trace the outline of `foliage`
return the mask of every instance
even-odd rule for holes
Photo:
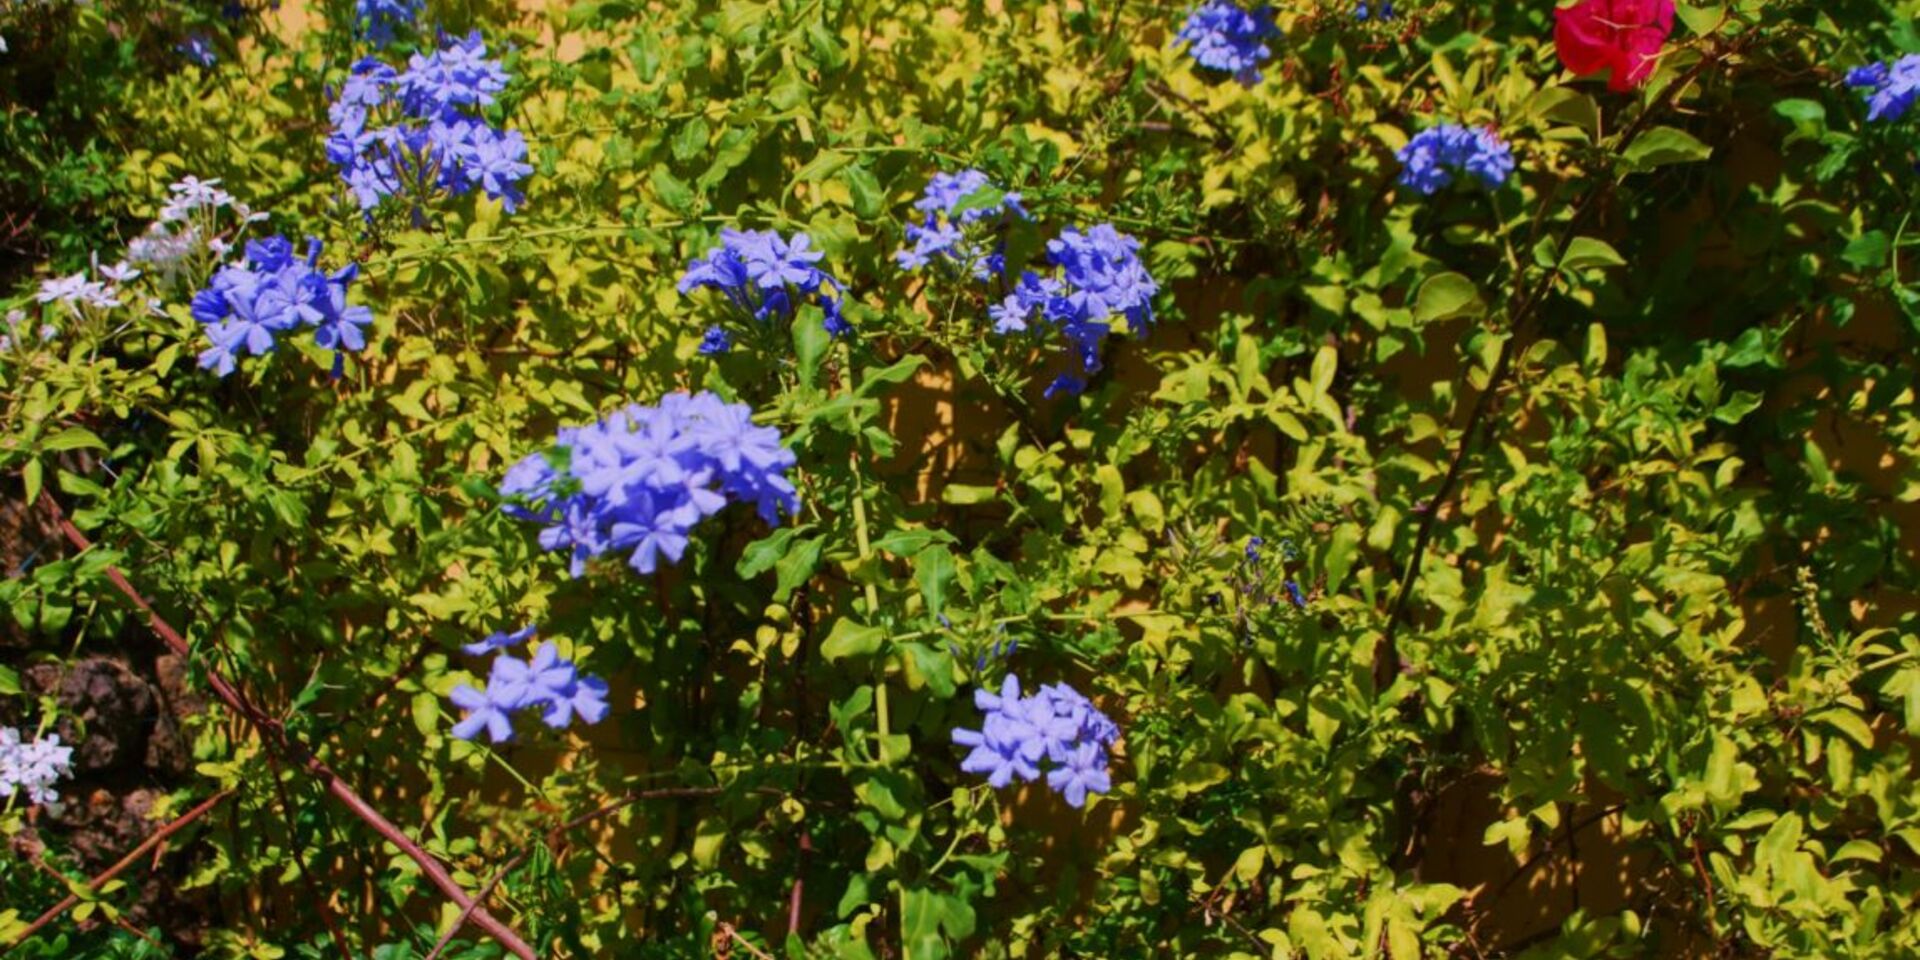
[[[1403,3],[1376,17],[1329,0],[1278,6],[1264,61],[1200,66],[1176,5],[770,0],[425,4],[420,21],[378,48],[337,0],[306,25],[267,11],[208,68],[152,69],[150,34],[185,33],[185,14],[57,5],[0,11],[10,44],[45,20],[36,50],[116,41],[54,110],[8,112],[14,129],[64,119],[0,175],[74,217],[37,221],[52,277],[113,260],[184,176],[211,178],[271,219],[255,236],[318,237],[373,318],[351,359],[297,336],[221,378],[195,366],[207,336],[190,307],[215,258],[125,282],[112,309],[34,303],[37,280],[13,288],[22,317],[0,359],[0,466],[35,512],[61,507],[98,547],[40,549],[0,592],[32,646],[0,666],[0,719],[25,729],[71,729],[55,699],[22,692],[26,665],[147,643],[148,620],[114,593],[117,568],[194,644],[196,688],[222,675],[356,785],[517,931],[555,956],[1382,956],[1909,956],[1920,950],[1920,794],[1910,773],[1920,721],[1920,628],[1914,620],[1920,294],[1912,273],[1913,118],[1877,119],[1849,70],[1920,51],[1913,0],[1686,3],[1647,77],[1573,76],[1549,4]],[[160,821],[225,788],[235,799],[172,843],[182,887],[207,893],[212,956],[425,955],[461,912],[274,744],[212,708],[193,720],[193,773],[168,785]],[[792,451],[797,511],[712,510],[658,566],[551,551],[505,479],[530,453],[564,473],[566,429],[687,391],[743,404]],[[328,155],[329,108],[359,57],[428,53],[478,29],[508,77],[483,118],[526,139],[524,199],[468,189],[366,213]],[[1081,692],[1118,726],[1107,791],[1074,810],[1039,782],[999,789],[961,768],[987,692],[1009,677]],[[1004,279],[1049,269],[1047,240],[1104,223],[1136,240],[1155,323],[1094,340],[1104,363],[994,328]],[[483,684],[475,639],[524,626],[608,688],[606,720],[492,743],[455,737],[454,689]],[[747,241],[805,236],[825,279],[730,325],[752,349],[711,350],[724,290],[680,291],[689,263]],[[950,222],[1016,194],[1022,211],[967,242],[1005,244],[1001,279],[900,268],[930,180],[974,169],[991,185],[941,209]],[[39,865],[0,860],[7,938],[89,875],[51,815],[15,799],[0,827],[50,844]],[[112,924],[141,886],[129,882],[36,934],[26,955],[161,955]],[[1413,190],[1398,158],[1439,125],[1509,150],[1512,168]],[[1513,930],[1499,903],[1557,871],[1598,878],[1608,897],[1554,905],[1548,927]],[[1464,825],[1503,867],[1490,881],[1433,852]],[[301,898],[298,924],[238,908],[251,891]],[[499,956],[468,926],[447,956]]]

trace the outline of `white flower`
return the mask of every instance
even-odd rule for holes
[[[40,804],[52,804],[58,802],[58,795],[52,785],[61,777],[70,776],[72,748],[61,744],[57,733],[41,739],[23,743],[17,729],[0,727],[0,797],[11,796],[16,790],[24,789],[30,802]]]
[[[138,269],[132,268],[125,259],[113,265],[100,269],[101,275],[111,282],[123,284],[138,277],[142,274]]]
[[[55,278],[42,281],[40,288],[35,297],[36,301],[43,304],[56,302],[71,303],[79,298],[88,282],[84,271],[64,278]]]
[[[193,211],[202,208],[221,208],[235,204],[234,197],[217,186],[220,182],[217,178],[203,181],[193,176],[188,176],[168,187],[174,195],[161,209],[160,218],[162,222],[173,222],[183,220]]]
[[[221,237],[212,237],[207,240],[207,248],[217,256],[224,257],[231,248],[230,243]]]

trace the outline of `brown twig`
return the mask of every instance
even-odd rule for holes
[[[719,931],[730,937],[733,942],[742,946],[750,953],[759,960],[775,960],[771,955],[761,950],[743,937],[731,923],[723,922],[718,925]]]
[[[471,905],[463,908],[462,912],[440,937],[424,960],[436,960],[442,952],[470,917],[473,911],[489,897],[506,876],[516,869],[527,859],[529,851],[523,850],[499,868],[475,896]]]
[[[282,723],[262,711],[213,667],[205,666],[207,683],[216,695],[255,729],[269,747],[278,751],[292,765],[324,783],[327,792],[384,839],[412,860],[431,883],[469,915],[469,919],[521,960],[537,960],[536,951],[509,926],[493,916],[464,891],[443,866],[389,820],[379,813],[332,769],[302,743],[288,735]],[[147,617],[149,626],[172,652],[191,663],[192,650],[185,638],[152,607],[116,566],[108,565],[103,571],[113,586]],[[95,545],[71,523],[51,496],[43,491],[42,499],[72,545],[83,552]]]
[[[229,789],[215,794],[158,830],[104,871],[89,880],[87,886],[89,890],[98,890],[152,849],[208,812],[236,791]],[[31,923],[7,946],[7,951],[30,938],[79,902],[79,894],[70,894]]]

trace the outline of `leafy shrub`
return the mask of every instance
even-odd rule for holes
[[[1919,843],[1920,632],[1914,625],[1918,290],[1911,280],[1913,4],[1888,0],[1277,5],[943,4],[824,0],[412,4],[339,1],[222,26],[184,7],[9,5],[0,21],[22,67],[0,60],[11,131],[52,130],[0,171],[0,188],[37,196],[32,277],[9,289],[0,464],[14,486],[0,722],[75,747],[63,807],[8,800],[0,934],[28,955],[409,955],[730,956],[1912,956]],[[143,722],[184,730],[174,761],[106,756],[106,711],[68,677],[82,653],[131,663],[171,704]],[[29,61],[87,78],[34,102]],[[249,348],[229,374],[192,361],[224,343]],[[99,837],[138,791],[129,837]],[[157,908],[149,870],[186,906]],[[265,340],[224,340],[249,315]]]

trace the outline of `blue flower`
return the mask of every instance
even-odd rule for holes
[[[971,749],[960,765],[965,772],[987,775],[989,786],[1004,787],[1017,778],[1030,783],[1042,777],[1042,762],[1052,766],[1046,773],[1047,784],[1076,808],[1083,807],[1088,793],[1107,793],[1112,785],[1107,771],[1108,749],[1118,740],[1119,728],[1088,699],[1065,684],[1043,685],[1035,695],[1022,697],[1018,680],[1010,675],[1004,679],[998,693],[978,688],[974,695],[975,707],[982,712],[981,729],[954,728],[950,734],[954,743]]]
[[[705,287],[723,292],[742,330],[761,332],[770,322],[790,321],[799,303],[810,297],[818,301],[824,313],[823,326],[830,335],[841,336],[852,331],[842,314],[840,283],[817,266],[825,254],[812,248],[807,234],[796,234],[790,241],[774,231],[739,231],[728,228],[721,231],[721,245],[690,262],[677,287],[683,295]],[[710,327],[705,342],[717,343],[713,331]],[[727,347],[733,344],[728,330]]]
[[[466,712],[466,716],[454,725],[452,732],[457,739],[471,740],[484,728],[492,742],[500,743],[511,739],[513,732],[510,716],[511,708],[500,706],[487,693],[461,683],[448,695],[453,704]]]
[[[411,26],[416,20],[424,6],[424,0],[355,0],[356,20],[364,36],[375,45],[384,46],[394,40],[396,28]]]
[[[607,683],[595,677],[579,677],[563,691],[558,692],[547,701],[547,708],[541,720],[551,728],[560,729],[567,727],[576,715],[589,725],[597,723],[605,717],[609,709],[605,699],[608,691]]]
[[[897,251],[894,257],[902,269],[913,271],[939,261],[957,267],[975,280],[986,281],[1005,272],[1003,244],[988,244],[988,224],[1009,217],[1028,218],[1018,193],[1000,191],[983,172],[969,168],[956,174],[937,172],[913,207],[925,216],[920,222],[907,224],[905,238],[911,246]]]
[[[1463,171],[1477,178],[1484,187],[1491,189],[1502,185],[1516,167],[1509,148],[1491,129],[1446,123],[1422,131],[1396,154],[1403,167],[1399,182],[1424,195],[1431,195],[1452,183],[1455,171]]]
[[[1904,116],[1920,93],[1920,54],[1909,54],[1889,64],[1873,63],[1851,69],[1846,78],[1847,86],[1861,89],[1869,104],[1868,118],[1869,122],[1884,120],[1891,122]]]
[[[317,269],[323,247],[317,239],[309,241],[308,257],[296,260],[290,240],[277,236],[247,243],[243,263],[222,267],[191,301],[190,312],[203,326],[211,346],[199,356],[199,365],[223,377],[231,373],[242,351],[259,357],[273,350],[278,335],[303,326],[315,327],[315,344],[335,352],[336,368],[343,353],[366,348],[362,328],[373,322],[370,308],[347,304],[348,289],[358,275],[355,264],[329,275]]]
[[[211,39],[203,33],[195,32],[175,47],[190,62],[204,68],[213,66],[217,58]]]
[[[1090,374],[1102,369],[1100,350],[1116,319],[1124,319],[1134,336],[1145,336],[1153,319],[1152,298],[1160,290],[1137,255],[1138,241],[1103,223],[1083,232],[1069,226],[1047,245],[1049,261],[1060,271],[1057,279],[1027,271],[1001,303],[989,310],[997,334],[1029,332],[1037,320],[1061,335],[1065,351],[1077,357],[1083,373]],[[1047,397],[1059,392],[1077,394],[1085,389],[1084,378],[1064,373],[1047,388]]]
[[[502,653],[495,655],[484,692],[463,684],[449,694],[454,705],[468,712],[453,728],[455,738],[471,739],[484,729],[494,743],[512,738],[511,714],[523,709],[540,708],[543,722],[554,729],[565,729],[576,716],[590,724],[599,722],[607,714],[607,684],[598,678],[580,675],[575,664],[561,657],[553,642],[543,642],[530,660],[522,661]],[[528,639],[536,629],[530,626],[511,634],[495,634],[462,649],[477,655]]]
[[[1106,765],[1106,758],[1101,748],[1094,743],[1081,743],[1075,747],[1062,765],[1047,772],[1048,786],[1062,795],[1068,804],[1076,809],[1084,807],[1088,793],[1105,794],[1111,789],[1111,780]]]
[[[329,107],[331,129],[325,150],[363,210],[371,211],[388,197],[406,193],[418,204],[432,190],[460,197],[478,188],[512,214],[525,199],[519,183],[532,172],[525,139],[518,131],[497,129],[478,114],[505,87],[508,77],[497,61],[489,60],[478,31],[448,42],[430,55],[414,54],[403,73],[371,57],[356,62]]]
[[[611,552],[625,552],[636,571],[646,575],[682,559],[694,526],[732,502],[751,503],[769,524],[799,508],[795,489],[784,473],[797,462],[775,428],[755,425],[745,404],[725,404],[713,393],[667,395],[657,407],[631,405],[594,424],[561,429],[557,440],[564,466],[537,453],[510,468],[501,491],[516,501],[506,508],[512,515],[545,523],[539,539],[545,549],[570,551],[573,574],[582,573],[588,560]]]
[[[473,30],[465,39],[453,39],[430,55],[412,54],[408,68],[396,81],[402,104],[412,116],[428,119],[459,115],[459,107],[488,105],[494,102],[494,95],[504,90],[508,77],[497,61],[487,59],[485,45],[479,30]]]
[[[723,326],[713,325],[706,330],[698,350],[703,355],[713,356],[722,355],[730,351],[733,345],[733,337]]]
[[[1230,73],[1245,86],[1257,84],[1263,77],[1258,67],[1273,55],[1265,40],[1279,35],[1273,11],[1265,6],[1249,11],[1228,0],[1209,0],[1190,13],[1175,40],[1189,44],[1191,55],[1201,66]]]
[[[475,643],[465,645],[461,648],[470,655],[483,655],[491,651],[520,644],[534,636],[537,630],[537,625],[529,625],[519,630],[512,632],[496,632]]]

